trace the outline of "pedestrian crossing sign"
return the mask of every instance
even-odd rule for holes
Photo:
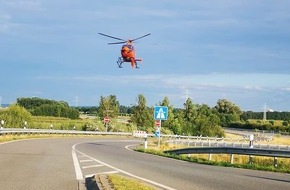
[[[157,120],[167,120],[168,116],[168,107],[166,106],[156,106],[154,109],[154,119]]]

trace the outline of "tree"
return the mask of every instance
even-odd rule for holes
[[[181,109],[174,109],[173,112],[175,117],[174,120],[174,126],[173,124],[174,128],[173,126],[172,131],[174,134],[181,134],[183,129],[183,126],[185,126],[184,117],[184,111]]]
[[[5,122],[5,126],[12,128],[19,128],[23,127],[25,121],[26,123],[27,121],[28,125],[31,120],[31,114],[24,108],[18,105],[14,104],[10,106],[9,107],[6,111],[0,112],[0,120],[4,120]]]
[[[197,111],[197,115],[195,121],[196,130],[194,134],[194,135],[211,136],[216,136],[220,137],[224,136],[224,133],[222,129],[219,125],[220,120],[219,119],[218,115],[214,113],[214,109],[213,111],[209,106],[206,105],[202,105],[198,107]]]
[[[220,117],[221,122],[221,126],[225,126],[224,127],[228,126],[229,123],[234,122],[240,121],[240,117],[242,114],[242,112],[240,108],[228,100],[224,99],[219,99],[221,100],[218,100],[217,104],[214,108],[218,113]]]
[[[78,119],[79,117],[79,113],[78,109],[68,107],[63,104],[55,104],[53,105],[49,104],[46,104],[39,106],[35,108],[32,112],[33,115],[38,116],[46,116],[63,117],[73,119]]]
[[[118,101],[115,95],[111,95],[107,97],[100,96],[99,108],[98,113],[101,119],[102,119],[107,116],[113,118],[117,117],[119,112],[119,108],[120,106]]]
[[[137,105],[133,106],[133,114],[131,117],[131,121],[137,125],[137,129],[146,131],[153,127],[153,111],[152,107],[151,109],[146,106],[146,99],[144,95],[140,94],[139,94],[137,98]]]
[[[194,134],[196,129],[195,130],[196,126],[194,125],[197,113],[196,111],[197,109],[197,105],[193,104],[192,100],[189,97],[184,104],[183,116],[184,122],[182,129],[182,133],[189,134]]]
[[[184,104],[184,107],[183,114],[179,114],[179,117],[182,116],[184,121],[182,124],[182,132],[186,135],[193,135],[212,136],[220,136],[218,137],[224,136],[223,130],[222,129],[219,125],[220,121],[216,111],[205,104],[203,105],[194,104],[190,98],[188,98]]]
[[[31,98],[18,98],[17,101],[17,105],[24,107],[27,110],[33,115],[40,116],[47,116],[64,117],[72,119],[76,119],[79,118],[79,112],[76,108],[71,108],[67,103],[63,101],[59,101],[44,99],[43,99],[35,97]]]

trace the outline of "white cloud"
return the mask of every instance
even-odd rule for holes
[[[64,77],[45,76],[36,78],[42,79],[58,81],[70,81],[72,80],[77,82],[92,83],[104,83],[112,85],[135,86],[141,86],[154,88],[155,87],[159,87],[165,89],[170,89],[174,88],[179,89],[198,89],[211,89],[233,91],[242,91],[240,90],[249,91],[265,91],[269,89],[283,89],[286,84],[281,83],[281,81],[285,81],[290,77],[289,75],[267,74],[240,74],[236,73],[230,74],[221,74],[213,73],[215,74],[195,75],[175,75],[155,74],[143,75],[123,75],[119,76],[111,75],[86,76]],[[271,81],[267,80],[267,78],[271,78]]]

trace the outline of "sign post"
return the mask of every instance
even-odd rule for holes
[[[249,144],[249,148],[253,148],[254,146],[253,147],[254,135],[252,134],[250,134],[249,139],[250,140]],[[253,164],[253,155],[250,155],[249,158],[249,163],[252,164]]]
[[[158,135],[158,148],[160,148],[161,134],[161,128],[162,122],[160,121],[165,120],[167,120],[168,116],[168,107],[166,106],[156,106],[154,109],[154,113],[155,125],[158,126],[159,124],[159,134],[156,129],[156,134],[158,134],[157,137]]]
[[[104,120],[106,128],[106,132],[108,132],[107,129],[107,125],[110,120],[111,119],[107,116],[103,118],[105,119]]]

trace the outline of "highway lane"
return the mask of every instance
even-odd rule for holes
[[[145,154],[127,150],[125,147],[129,144],[135,144],[138,142],[110,141],[104,141],[99,141],[84,143],[76,145],[77,155],[85,162],[81,163],[81,167],[96,166],[88,172],[86,169],[83,169],[84,175],[88,174],[108,172],[109,173],[118,173],[126,175],[129,175],[145,179],[165,189],[193,189],[218,190],[233,189],[237,190],[241,189],[254,190],[261,189],[265,190],[280,189],[290,189],[290,175],[286,174],[249,170],[245,169],[231,168],[203,165],[174,160]]]
[[[254,171],[242,169],[217,167],[184,162],[145,154],[132,151],[125,148],[128,145],[139,144],[139,140],[122,138],[119,140],[112,140],[97,137],[99,138],[64,138],[44,139],[26,140],[3,144],[0,144],[0,190],[29,190],[43,190],[41,189],[53,190],[66,189],[64,190],[77,189],[78,183],[78,179],[96,174],[105,173],[118,173],[124,175],[128,175],[146,180],[164,189],[206,189],[256,189],[290,189],[290,175],[268,172]]]
[[[62,189],[65,190],[76,190],[78,186],[78,182],[76,179],[72,158],[71,148],[74,143],[83,142],[89,139],[81,139],[61,138],[59,139],[41,139],[25,140],[1,144],[0,145],[0,189],[3,190],[58,190]]]

